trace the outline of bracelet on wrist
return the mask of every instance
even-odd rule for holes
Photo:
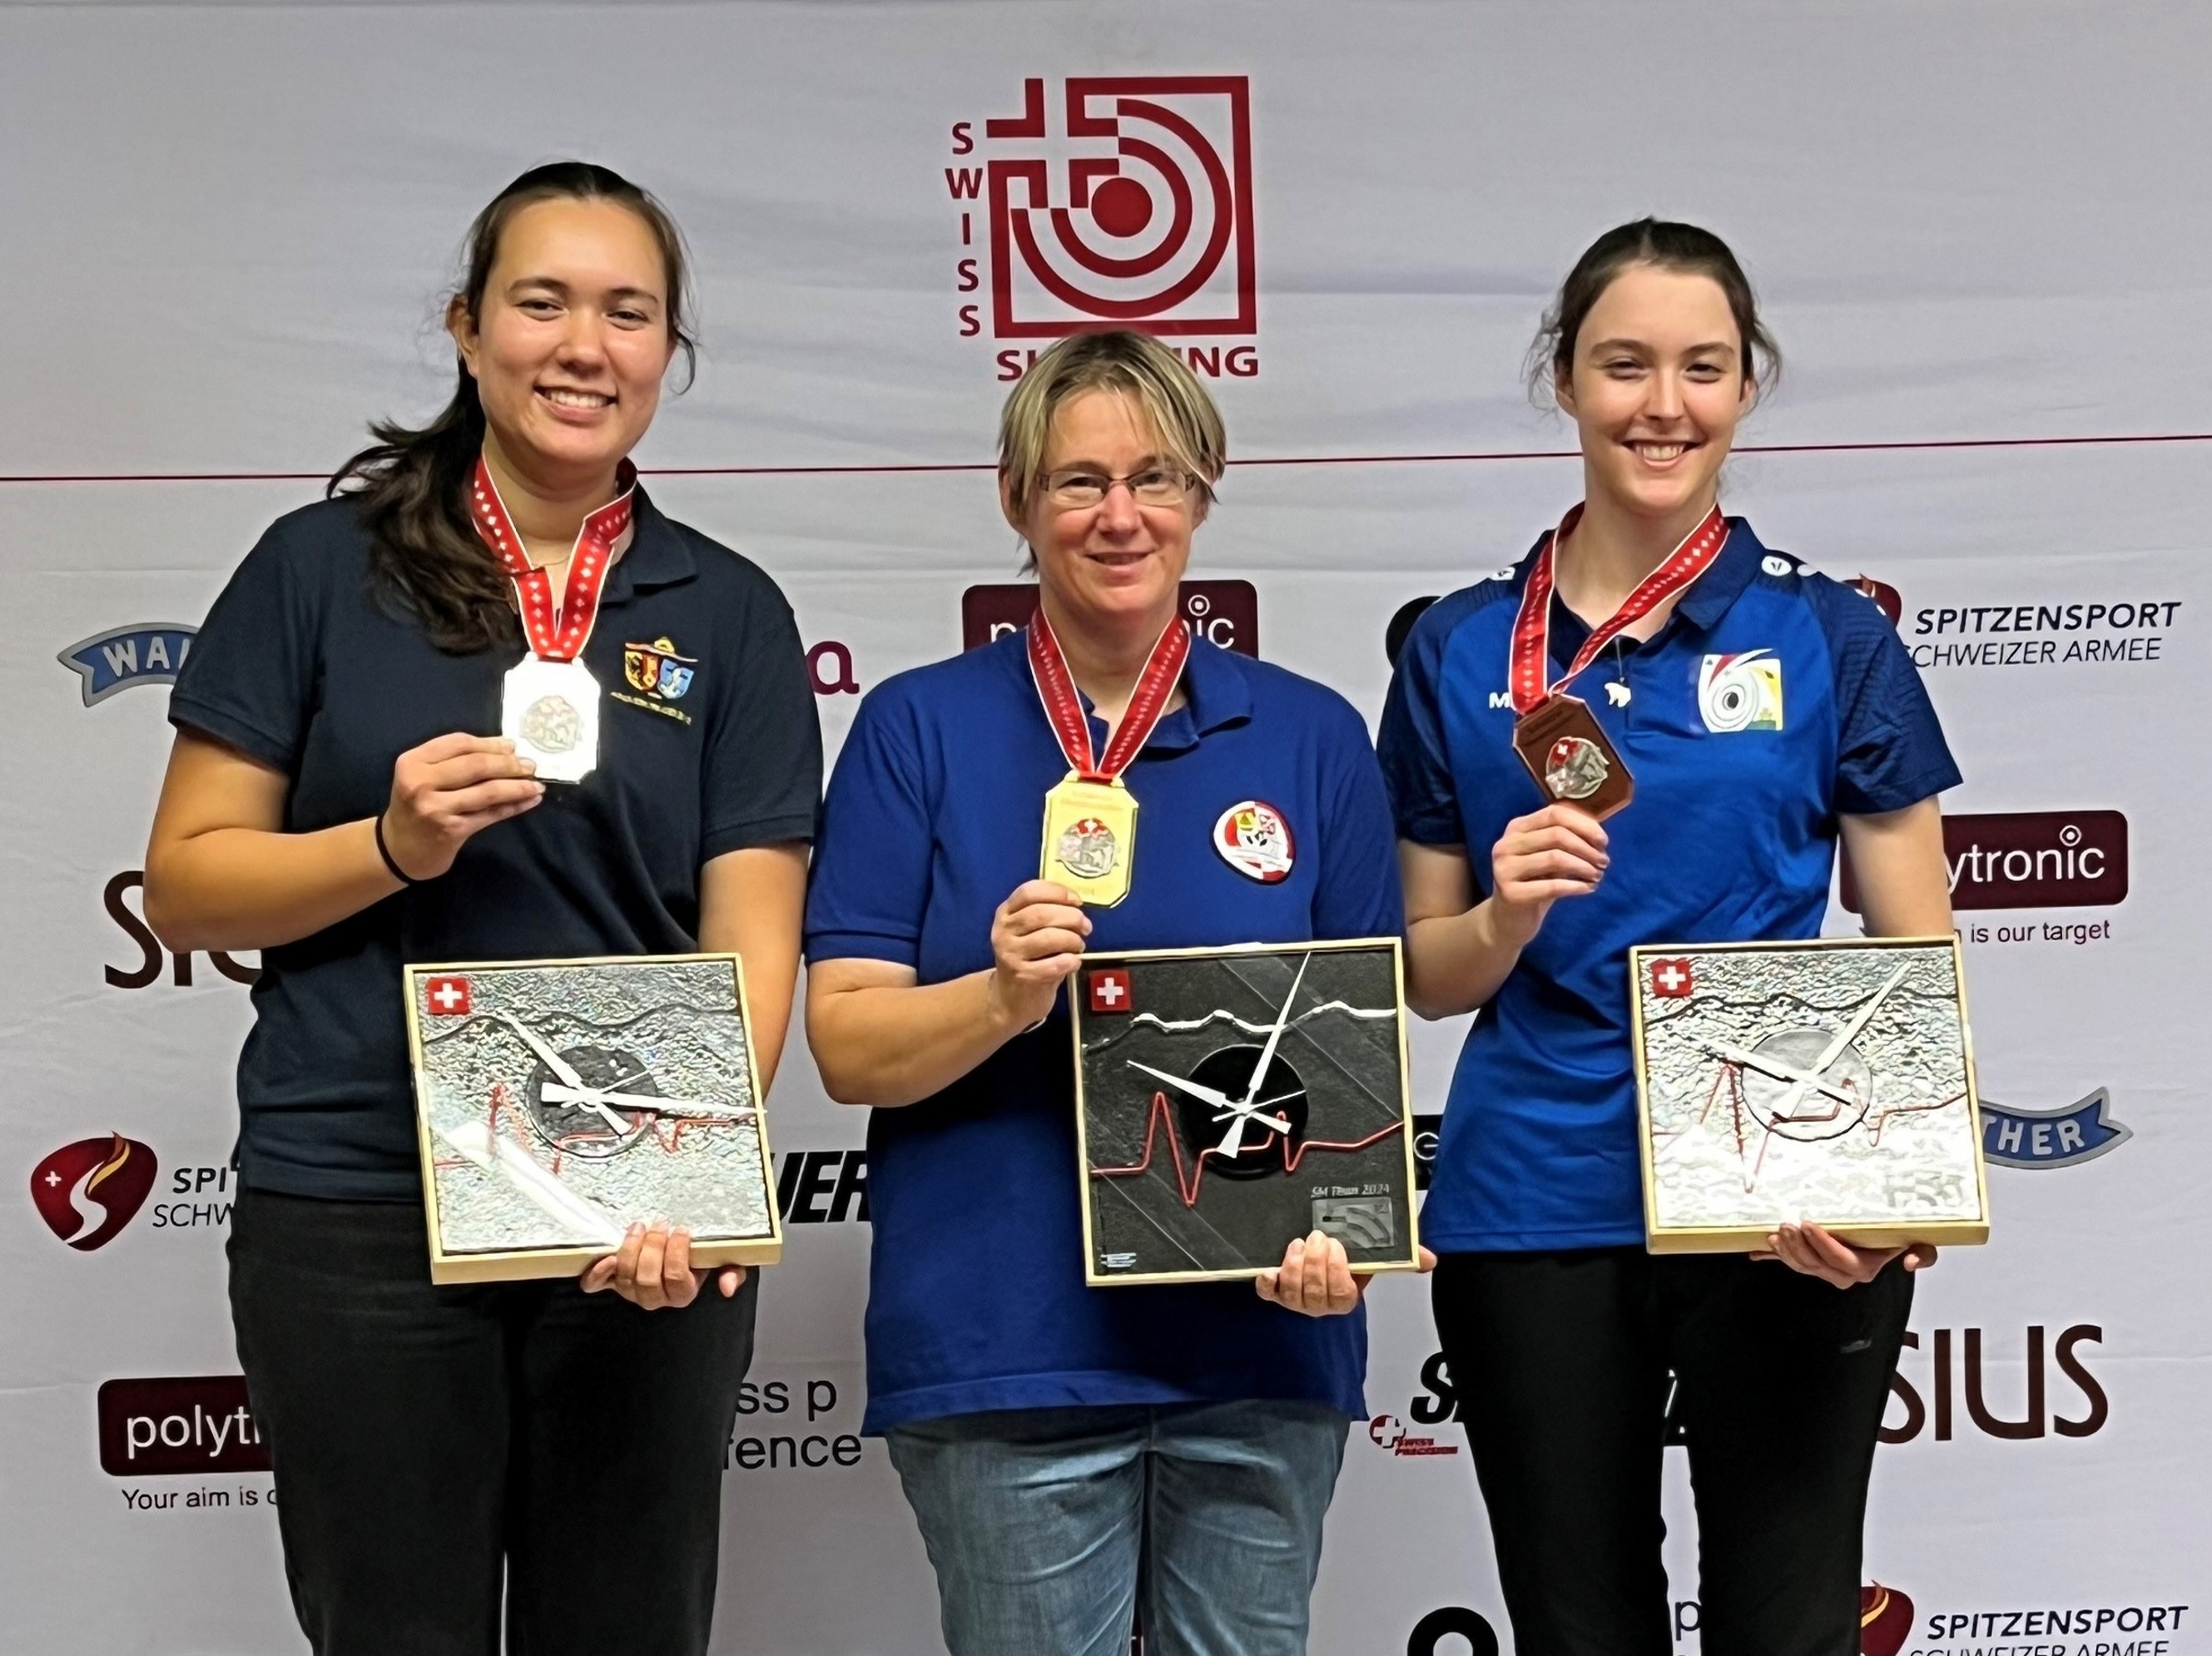
[[[386,842],[383,812],[380,811],[374,820],[374,834],[376,849],[388,871],[404,886],[411,887],[423,883],[422,879],[410,875],[398,864]]]

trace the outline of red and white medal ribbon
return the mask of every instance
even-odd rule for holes
[[[1043,709],[1074,775],[1085,782],[1112,784],[1141,749],[1163,715],[1192,648],[1188,631],[1179,616],[1170,621],[1152,649],[1103,756],[1095,756],[1090,724],[1061,650],[1041,606],[1027,628],[1028,660]]]
[[[1712,565],[1728,537],[1728,524],[1717,506],[1631,594],[1611,619],[1592,630],[1561,678],[1547,686],[1548,638],[1555,549],[1571,534],[1583,508],[1578,503],[1537,552],[1528,576],[1512,634],[1509,686],[1516,713],[1525,716],[1559,692],[1589,664],[1615,635],[1691,585]]]
[[[578,658],[593,630],[606,576],[619,543],[632,524],[636,470],[626,459],[617,470],[618,497],[585,516],[569,559],[565,587],[556,608],[547,572],[531,564],[486,464],[479,456],[471,489],[471,517],[479,536],[514,582],[525,636],[532,654],[541,659],[566,662]]]

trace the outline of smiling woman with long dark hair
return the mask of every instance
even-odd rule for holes
[[[447,408],[425,427],[375,428],[377,441],[338,471],[331,499],[278,519],[224,588],[170,701],[178,731],[146,861],[149,923],[173,949],[262,949],[254,1022],[239,1064],[240,1192],[229,1248],[234,1321],[252,1406],[273,1461],[288,1579],[311,1643],[323,1656],[691,1656],[704,1649],[714,1602],[722,1451],[750,1355],[754,1286],[732,1268],[715,1283],[691,1270],[682,1232],[634,1229],[579,1281],[434,1287],[430,1281],[401,995],[405,961],[585,957],[732,949],[744,957],[762,1083],[786,1035],[819,774],[819,737],[788,606],[753,564],[656,511],[628,456],[653,418],[670,366],[690,351],[682,239],[652,197],[605,167],[564,161],[514,179],[477,217],[447,318],[459,366]],[[594,764],[543,780],[529,754],[501,730],[502,686],[520,661],[587,685],[600,729]],[[623,685],[626,642],[695,665],[681,682]],[[584,758],[547,737],[547,778]]]
[[[1710,1656],[1848,1656],[1857,1650],[1858,1550],[1874,1448],[1917,1269],[1935,1250],[1854,1248],[1812,1223],[1778,1227],[1764,1258],[1645,1253],[1626,962],[1633,944],[1807,938],[1820,933],[1839,840],[1854,864],[1870,935],[1948,934],[1951,925],[1936,795],[1960,779],[1925,693],[1888,622],[1861,596],[1768,549],[1718,505],[1723,464],[1776,359],[1747,279],[1726,244],[1698,227],[1644,219],[1607,233],[1575,264],[1539,335],[1534,373],[1578,429],[1584,498],[1510,573],[1443,598],[1419,619],[1400,656],[1378,742],[1397,820],[1407,901],[1408,998],[1430,1017],[1480,1010],[1454,1077],[1422,1232],[1442,1257],[1432,1289],[1440,1339],[1462,1400],[1516,1644],[1522,1656],[1666,1656],[1672,1647],[1658,1503],[1668,1398],[1686,1426],[1699,1525],[1704,1647]],[[1599,823],[1623,795],[1622,769],[1634,773],[1634,803]],[[1522,753],[1542,755],[1549,799]]]

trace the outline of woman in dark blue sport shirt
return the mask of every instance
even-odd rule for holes
[[[1638,943],[1815,937],[1824,922],[1838,838],[1852,861],[1871,934],[1948,934],[1952,927],[1936,795],[1960,779],[1925,694],[1889,623],[1866,598],[1770,549],[1717,507],[1722,464],[1774,357],[1748,282],[1726,245],[1695,227],[1641,220],[1601,237],[1569,275],[1538,343],[1538,377],[1578,428],[1583,503],[1516,567],[1439,601],[1419,619],[1400,654],[1378,746],[1393,798],[1407,899],[1409,996],[1431,1017],[1480,1010],[1454,1077],[1422,1231],[1441,1256],[1432,1295],[1443,1347],[1459,1391],[1521,1656],[1668,1656],[1673,1647],[1658,1504],[1668,1399],[1686,1437],[1699,1520],[1701,1635],[1707,1656],[1847,1656],[1856,1651],[1860,1537],[1872,1457],[1917,1269],[1935,1251],[1853,1248],[1811,1223],[1778,1227],[1762,1256],[1652,1256],[1645,1252],[1626,951]],[[1514,746],[1516,719],[1581,663],[1572,689],[1600,730],[1542,750],[1585,765],[1563,788],[1601,801],[1606,743],[1634,777],[1634,801],[1603,824],[1572,803],[1547,803]]]

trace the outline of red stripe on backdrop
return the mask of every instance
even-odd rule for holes
[[[2212,443],[2212,432],[2172,434],[1929,440],[1736,446],[1737,454],[1798,454],[1923,452]],[[647,468],[640,474],[649,476],[789,476],[988,472],[996,470],[994,462],[927,464],[749,465]],[[1317,455],[1254,458],[1231,461],[1231,467],[1365,465],[1468,463],[1573,458],[1580,451],[1562,449],[1365,455]],[[325,471],[93,473],[89,474],[0,474],[0,486],[64,483],[326,482]]]

